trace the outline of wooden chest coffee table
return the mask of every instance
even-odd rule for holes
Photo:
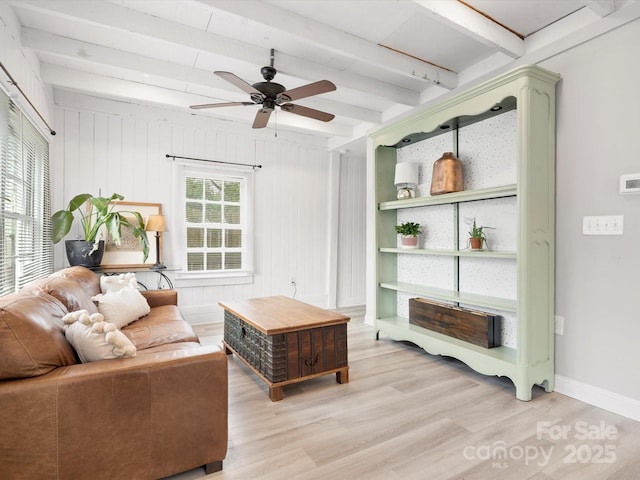
[[[282,386],[325,375],[335,373],[337,383],[348,383],[347,322],[351,319],[344,315],[300,302],[284,296],[276,296],[236,301],[222,301],[218,304],[224,308],[224,345],[227,353],[234,353],[269,386],[269,396],[272,401],[277,401],[283,398]]]

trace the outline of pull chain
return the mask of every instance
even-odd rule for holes
[[[277,138],[278,119],[278,113],[277,109],[274,109],[275,117],[275,122],[274,137]]]

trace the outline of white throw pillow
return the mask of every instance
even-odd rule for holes
[[[83,363],[101,360],[128,357],[136,356],[136,348],[130,340],[111,323],[104,321],[104,316],[99,313],[89,314],[85,309],[67,314],[63,318],[65,335],[68,341],[74,348]]]
[[[102,275],[100,278],[100,284],[101,292],[103,293],[115,292],[127,287],[137,289],[138,285],[135,273],[123,273],[116,275]]]
[[[136,289],[129,287],[125,287],[115,292],[111,292],[94,296],[92,300],[97,303],[99,312],[104,315],[106,321],[115,324],[118,329],[120,329],[150,312],[150,308],[148,303],[144,296]]]

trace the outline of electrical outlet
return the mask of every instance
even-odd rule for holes
[[[563,335],[564,325],[564,317],[557,315],[555,315],[554,320],[555,320],[554,327],[554,333],[557,335]]]

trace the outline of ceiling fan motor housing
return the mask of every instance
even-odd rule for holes
[[[273,99],[275,100],[278,95],[286,91],[286,89],[283,85],[268,81],[266,82],[260,82],[253,84],[254,88],[259,91],[267,98]],[[253,97],[257,94],[252,94],[251,97],[257,103],[261,103],[262,99],[258,98],[257,102]]]

